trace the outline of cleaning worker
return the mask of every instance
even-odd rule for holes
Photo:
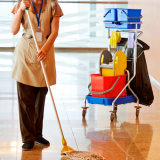
[[[15,14],[12,22],[10,26],[12,34],[15,35],[19,32],[21,23],[24,29],[22,36],[20,40],[16,46],[14,53],[14,64],[12,72],[11,77],[17,81],[17,89],[19,108],[19,113],[20,127],[23,145],[22,146],[22,150],[29,150],[33,148],[35,143],[43,145],[49,145],[49,141],[44,138],[42,134],[43,124],[43,118],[45,99],[46,95],[48,91],[47,87],[41,66],[40,61],[43,61],[50,85],[56,84],[56,70],[55,66],[54,45],[53,45],[58,35],[60,17],[63,16],[63,13],[57,1],[58,0],[18,0],[18,2],[13,9],[11,13]],[[26,8],[29,8],[28,12],[29,12],[32,24],[38,43],[40,49],[37,53],[33,37],[26,12]]]

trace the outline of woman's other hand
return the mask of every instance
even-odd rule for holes
[[[20,9],[24,11],[25,9],[30,7],[30,1],[28,0],[22,0],[20,7]]]
[[[36,51],[37,61],[44,61],[46,58],[46,52],[42,50],[39,50],[39,52]]]

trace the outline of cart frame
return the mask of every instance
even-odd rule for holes
[[[134,73],[132,77],[130,79],[130,74],[128,70],[126,70],[128,77],[128,81],[124,88],[121,91],[116,98],[115,97],[112,103],[112,110],[110,111],[111,113],[110,120],[113,121],[116,116],[117,109],[117,105],[115,105],[115,103],[120,96],[123,91],[128,87],[131,92],[133,95],[137,100],[137,106],[135,106],[136,110],[136,117],[140,116],[139,115],[139,112],[141,107],[139,105],[139,98],[137,96],[130,87],[130,85],[131,81],[135,78],[136,74],[136,70],[137,56],[137,44],[138,44],[137,40],[143,33],[142,31],[138,31],[137,28],[138,28],[138,24],[142,24],[142,22],[120,22],[120,24],[134,24],[136,25],[136,29],[129,30],[125,29],[127,30],[117,30],[120,32],[129,32],[127,33],[133,32],[135,33],[134,50],[134,59],[133,57],[134,65]],[[87,96],[92,95],[90,94],[94,92],[89,89],[91,85],[90,83],[88,86],[89,92],[89,94],[85,97],[84,106],[83,108],[82,106],[83,112],[82,110],[82,115],[84,118],[87,112],[88,107],[86,107],[86,104]],[[117,78],[117,80],[111,88],[103,93],[99,93],[102,94],[104,94],[110,91],[114,88],[115,85],[118,80]],[[108,40],[110,37],[110,28],[108,28]],[[108,50],[111,51],[111,47],[109,43]],[[106,23],[110,23],[108,22],[103,22]],[[95,102],[94,104],[96,104]]]

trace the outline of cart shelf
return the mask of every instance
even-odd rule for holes
[[[113,102],[115,98],[105,98],[93,97],[90,95],[88,96],[86,96],[88,103],[95,104],[107,105],[106,106],[108,105],[112,105],[112,101]],[[116,100],[115,105],[123,104],[135,102],[136,99],[134,95],[127,95],[129,96],[121,97],[120,97]]]

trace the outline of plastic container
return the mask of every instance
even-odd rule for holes
[[[106,8],[105,11],[105,20],[109,22],[113,22],[117,21],[117,9],[113,8]]]
[[[112,105],[112,101],[113,102],[115,98],[102,98],[90,96],[86,96],[88,103],[95,104],[108,105]],[[134,102],[136,101],[136,98],[132,95],[127,96],[118,98],[115,102],[115,105],[124,104]]]
[[[117,9],[117,21],[120,22],[140,22],[141,13],[141,9]],[[130,17],[140,17],[138,18],[127,18],[127,16]]]
[[[113,90],[105,94],[101,95],[96,94],[92,94],[92,97],[110,98],[116,98],[117,96],[125,86],[126,84],[126,76],[128,75],[124,74],[126,75],[114,76],[101,76],[98,74],[93,74],[89,75],[91,76],[91,87],[92,91],[99,92],[103,92],[110,89],[113,85],[119,76],[120,78],[113,89]],[[125,89],[120,96],[121,97],[127,96]]]

